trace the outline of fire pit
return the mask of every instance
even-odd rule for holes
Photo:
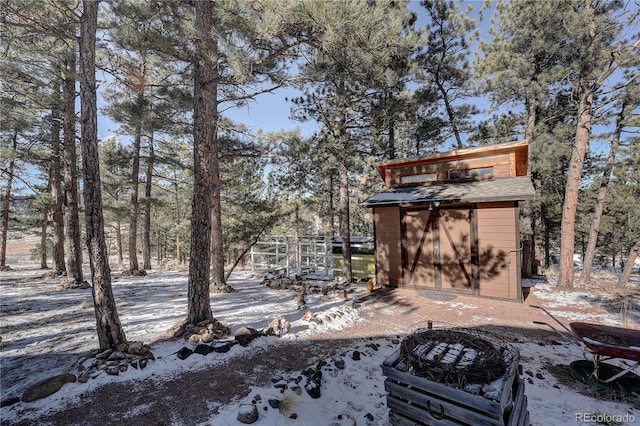
[[[428,424],[433,425],[529,425],[529,419],[523,381],[518,374],[519,352],[515,347],[502,341],[496,337],[460,329],[420,329],[402,340],[399,350],[383,362],[383,372],[386,377],[385,388],[388,393],[387,400],[390,411],[390,422],[394,425]]]

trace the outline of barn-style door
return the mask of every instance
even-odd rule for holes
[[[474,211],[471,207],[430,209],[404,209],[402,216],[403,284],[407,286],[459,291],[471,293],[477,291],[477,239],[475,235]]]
[[[423,209],[419,210],[404,210],[402,213],[402,242],[403,284],[407,286],[414,286],[435,288],[436,284],[434,255],[434,237],[432,215],[432,211]]]

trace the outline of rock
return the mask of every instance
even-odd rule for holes
[[[227,284],[211,284],[210,289],[210,293],[233,293],[237,291],[234,288]]]
[[[194,348],[193,352],[202,355],[207,355],[214,351],[214,350],[211,346],[204,344],[199,344]]]
[[[368,347],[374,350],[374,351],[378,351],[379,349],[379,345],[375,343],[369,343],[364,346],[367,347]]]
[[[212,333],[207,331],[201,335],[201,342],[204,343],[210,343],[214,341],[215,337],[216,336]]]
[[[288,385],[285,383],[279,383],[274,385],[274,388],[280,389],[281,393],[285,393],[283,392],[288,389]]]
[[[132,342],[131,344],[130,342],[128,349],[128,353],[134,355],[138,354],[142,351],[143,347],[143,343],[141,342]]]
[[[321,397],[321,393],[320,384],[313,382],[315,381],[310,381],[305,385],[305,389],[310,397],[313,399],[317,399]]]
[[[367,420],[372,421],[374,420],[374,416],[370,413],[368,413],[364,416]]]
[[[351,300],[348,300],[345,302],[345,306],[355,309],[357,307],[357,303],[355,301]]]
[[[144,369],[147,365],[148,361],[148,359],[140,359],[139,361],[139,365],[140,369]]]
[[[297,419],[298,415],[295,413],[291,413],[289,416],[290,419],[295,419],[293,420]]]
[[[300,395],[302,394],[302,390],[301,387],[296,385],[297,386],[292,386],[291,389],[296,395]]]
[[[308,311],[302,316],[301,320],[304,321],[309,321],[315,317],[315,315],[312,311]]]
[[[335,357],[332,361],[336,368],[341,369],[341,370],[345,368],[345,362],[343,358],[339,357]]]
[[[110,375],[117,376],[119,375],[120,371],[120,369],[118,365],[114,364],[110,364],[105,367],[105,372]]]
[[[266,331],[266,334],[271,335],[280,336],[290,332],[291,326],[290,322],[286,318],[282,317],[278,317],[270,322]]]
[[[107,361],[117,361],[122,360],[126,358],[126,355],[123,353],[118,351],[114,351],[107,359]]]
[[[25,391],[22,398],[22,402],[32,402],[51,395],[59,391],[62,386],[67,383],[72,383],[76,382],[76,376],[69,373],[65,373],[44,380],[32,386]]]
[[[190,356],[193,352],[192,350],[186,347],[182,347],[177,353],[177,357],[182,360],[183,360]]]
[[[106,360],[113,352],[113,350],[112,349],[108,349],[96,355],[96,359],[102,360]]]
[[[278,399],[270,399],[269,398],[268,403],[273,409],[279,409],[281,405],[281,401]]]
[[[0,403],[0,407],[4,407],[16,404],[17,403],[21,400],[20,399],[19,397],[12,396],[14,397],[9,397],[1,400]]]
[[[241,404],[238,411],[237,420],[245,424],[250,424],[255,423],[258,419],[258,411],[256,406],[252,404]]]
[[[218,353],[224,353],[228,352],[231,348],[233,346],[238,342],[234,341],[219,341],[221,342],[217,342],[212,345],[213,350]]]
[[[354,350],[351,357],[353,360],[357,361],[361,359],[361,354],[358,350]]]
[[[250,343],[255,339],[260,336],[260,332],[252,327],[241,327],[236,331],[235,336],[235,340],[242,346],[246,346]]]
[[[80,375],[77,379],[78,382],[81,383],[86,383],[91,377],[92,372],[89,370],[87,370],[81,374]]]
[[[374,285],[373,280],[369,280],[367,283],[367,290],[370,292],[372,292],[374,288]]]
[[[315,399],[320,398],[321,394],[322,371],[319,369],[309,368],[303,371],[303,375],[307,377],[307,382],[304,387],[307,392],[311,398]]]
[[[192,335],[188,335],[187,340],[190,343],[196,344],[200,342],[201,338],[201,335],[197,334],[190,334]]]
[[[542,374],[538,372],[539,373],[536,373],[535,377],[541,380],[544,380],[545,378]]]

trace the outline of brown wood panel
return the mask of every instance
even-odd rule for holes
[[[512,173],[511,166],[510,164],[501,164],[499,165],[495,165],[494,168],[494,177],[500,178],[513,177]]]
[[[509,154],[501,154],[487,157],[465,159],[454,161],[449,161],[426,164],[417,164],[393,168],[389,168],[386,172],[386,176],[385,183],[390,187],[395,187],[401,185],[401,176],[414,175],[432,173],[438,173],[439,181],[442,176],[446,176],[446,172],[450,170],[459,170],[489,167],[494,167],[494,176],[499,177],[511,177],[511,158]]]
[[[480,296],[510,299],[514,300],[518,298],[518,258],[520,254],[518,250],[518,227],[515,204],[510,202],[482,204],[478,206],[478,232],[480,265],[479,282],[479,292]]]
[[[375,252],[376,270],[376,282],[380,285],[386,285],[399,286],[402,275],[401,243],[400,209],[397,207],[380,207],[374,209],[375,242],[376,248]]]
[[[466,209],[442,209],[438,212],[440,216],[438,221],[439,229],[440,253],[439,260],[441,275],[441,288],[444,290],[473,291],[473,275],[471,257],[472,252],[471,248],[471,216],[470,209]]]
[[[432,211],[424,209],[420,210],[404,210],[402,215],[403,235],[402,243],[404,252],[403,263],[403,285],[430,288],[434,288],[436,284],[434,253],[434,237],[432,219]]]

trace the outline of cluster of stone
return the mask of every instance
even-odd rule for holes
[[[262,285],[277,290],[288,290],[300,292],[304,294],[309,293],[319,293],[326,295],[332,292],[343,292],[350,283],[343,281],[310,280],[299,277],[290,278],[279,276],[265,276],[263,278]]]
[[[215,319],[208,321],[204,321],[194,325],[188,325],[185,330],[185,339],[194,344],[203,343],[210,343],[217,339],[223,338],[231,334],[231,329]]]
[[[86,281],[78,281],[74,279],[64,279],[56,286],[56,290],[60,290],[81,289],[90,289],[91,285]]]
[[[137,270],[125,270],[121,273],[121,277],[140,276],[146,276],[148,275],[145,269],[139,269]]]
[[[274,388],[278,389],[282,397],[270,397],[265,405],[261,395],[257,394],[252,397],[251,403],[240,404],[237,415],[237,420],[244,424],[253,424],[259,420],[260,412],[257,405],[262,405],[262,410],[277,409],[282,415],[294,420],[299,417],[298,413],[290,412],[295,403],[294,399],[305,391],[312,399],[320,399],[322,395],[322,382],[323,374],[336,375],[338,370],[344,370],[348,367],[345,358],[349,357],[354,361],[360,361],[368,353],[352,350],[341,354],[330,359],[330,361],[321,360],[314,366],[308,368],[296,375],[292,375],[287,378],[280,376],[273,377],[271,381]],[[378,344],[372,343],[365,346],[375,351],[379,349]],[[369,412],[365,416],[368,420],[373,421],[373,416]]]
[[[20,401],[31,402],[44,398],[58,392],[64,384],[77,382],[84,383],[104,373],[111,375],[118,375],[125,372],[131,367],[137,369],[144,369],[150,361],[156,360],[149,346],[139,342],[132,342],[122,351],[109,349],[91,356],[81,358],[73,367],[79,374],[66,373],[53,376],[43,380],[28,388],[21,398],[14,397],[3,401],[3,406],[11,405]]]
[[[128,345],[127,351],[118,351],[109,349],[99,353],[94,357],[81,359],[78,363],[79,374],[77,378],[78,382],[85,383],[92,378],[94,378],[103,373],[111,375],[118,375],[127,371],[131,367],[135,369],[145,369],[149,361],[156,360],[149,346],[139,342],[133,342]]]
[[[194,327],[189,327],[186,336],[186,340],[195,345],[194,350],[187,347],[182,347],[176,354],[179,359],[185,359],[194,353],[202,355],[207,355],[213,352],[222,353],[228,352],[232,346],[238,344],[244,347],[249,345],[252,341],[259,337],[266,336],[275,336],[279,337],[291,331],[291,324],[285,317],[276,317],[265,329],[259,330],[249,326],[244,326],[237,329],[233,338],[229,338],[231,331],[229,328],[214,320],[205,324],[199,324]]]

